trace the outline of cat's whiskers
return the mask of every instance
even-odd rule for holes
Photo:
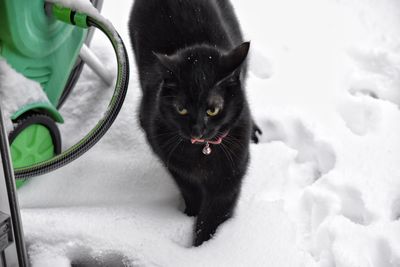
[[[234,169],[234,163],[232,157],[230,156],[228,151],[226,150],[227,148],[222,142],[220,145],[221,150],[222,150],[231,166],[232,169]]]
[[[240,159],[240,158],[235,152],[233,149],[240,150],[245,147],[239,142],[239,140],[230,135],[226,135],[224,139],[223,137],[221,144],[220,143],[221,147],[226,155],[229,155],[230,160],[232,164],[231,163],[232,169],[234,165],[233,158],[234,156],[236,159]],[[218,134],[225,134],[222,132],[218,132]],[[233,148],[229,147],[231,146],[235,147]]]
[[[160,143],[160,148],[164,148],[163,149],[167,148],[171,145],[172,145],[177,141],[180,139],[181,139],[179,135],[175,135],[171,137],[161,144]]]
[[[230,156],[230,157],[232,161],[233,163],[235,158],[236,159],[240,161],[241,158],[227,145],[225,144],[224,146]],[[235,163],[234,165],[236,165]]]
[[[237,159],[240,159],[240,156],[235,153],[235,150],[226,144],[224,144],[226,148],[228,151],[229,152],[230,152],[231,157],[233,157]],[[239,150],[240,152],[240,147]]]
[[[158,133],[160,134],[155,134],[151,135],[152,138],[164,136],[172,135],[176,136],[174,135],[178,134],[179,131],[171,131],[173,132],[167,131],[169,132]]]
[[[236,139],[237,140],[228,137],[223,140],[224,141],[228,144],[232,146],[236,149],[243,149],[245,148],[243,144],[242,144]]]
[[[170,151],[167,157],[167,161],[166,166],[169,167],[169,162],[171,157],[173,153],[178,147],[182,142],[183,140],[180,136],[179,139],[176,144]]]
[[[244,146],[238,141],[240,140],[236,138],[229,134],[226,134],[226,132],[222,132],[218,131],[216,137],[218,138],[223,137],[221,141],[221,143],[225,141],[227,143],[231,145],[233,145],[237,148],[244,148]]]

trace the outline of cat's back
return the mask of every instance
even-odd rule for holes
[[[228,0],[136,0],[133,7],[129,24],[133,47],[135,51],[136,56],[144,56],[146,53],[150,55],[153,51],[159,53],[170,54],[182,48],[197,44],[207,44],[216,46],[222,49],[230,49],[242,42],[242,36],[238,22],[231,4]]]

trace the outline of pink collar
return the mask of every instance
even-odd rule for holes
[[[206,143],[211,144],[218,145],[222,143],[223,139],[224,138],[228,135],[229,131],[226,131],[223,135],[217,138],[217,140],[213,141],[212,140],[200,139],[192,138],[191,141],[192,144],[199,143]]]

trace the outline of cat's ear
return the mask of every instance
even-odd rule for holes
[[[162,66],[168,70],[172,72],[174,71],[175,61],[173,57],[167,55],[154,52],[153,53],[157,60],[161,65]]]
[[[250,46],[250,42],[244,42],[226,54],[222,56],[222,61],[221,61],[225,74],[225,75],[229,75],[241,66],[247,57],[249,50]]]

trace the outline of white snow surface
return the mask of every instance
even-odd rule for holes
[[[50,103],[40,84],[32,80],[26,78],[11,67],[4,59],[0,58],[0,102],[5,123],[6,132],[11,132],[13,128],[13,124],[11,119],[9,119],[13,114],[26,105],[36,103]]]
[[[221,225],[213,239],[198,248],[191,248],[194,219],[182,214],[183,203],[177,189],[168,174],[150,150],[137,123],[136,113],[140,92],[132,54],[130,87],[126,102],[116,122],[104,139],[82,158],[53,173],[32,179],[19,192],[22,214],[30,259],[33,266],[106,266],[229,266],[380,267],[400,266],[400,109],[400,2],[396,0],[280,0],[247,1],[233,0],[247,40],[252,40],[250,73],[246,88],[254,117],[264,132],[259,145],[251,145],[251,163],[242,188],[242,193],[234,218]],[[86,67],[76,89],[61,111],[66,122],[61,128],[65,147],[71,145],[91,128],[104,111],[112,89],[105,85]],[[131,1],[106,1],[102,13],[111,20],[129,47],[127,23]],[[92,48],[108,66],[115,66],[112,49],[101,35],[95,35]]]

